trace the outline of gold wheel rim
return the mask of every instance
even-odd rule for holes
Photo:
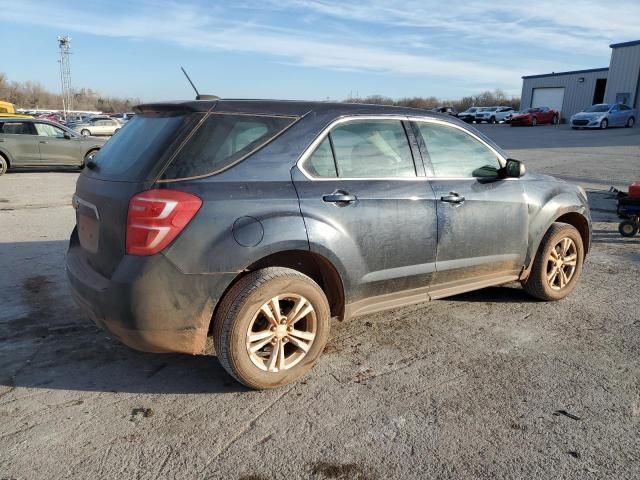
[[[547,257],[546,279],[550,288],[557,291],[564,289],[571,281],[575,274],[578,258],[578,251],[575,243],[570,237],[565,237],[560,240],[550,251]]]
[[[262,305],[254,315],[246,333],[246,346],[248,355],[255,366],[264,371],[275,373],[290,369],[299,363],[307,354],[311,348],[316,337],[317,323],[316,313],[311,303],[303,296],[296,294],[284,294],[273,297]]]

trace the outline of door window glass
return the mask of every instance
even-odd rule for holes
[[[306,170],[314,177],[329,178],[333,178],[337,177],[336,167],[329,139],[327,136],[320,144],[309,158],[305,166]]]
[[[52,137],[59,138],[64,138],[64,131],[61,129],[48,124],[40,123],[35,124],[37,135],[42,136]]]
[[[459,129],[439,124],[423,122],[418,122],[417,126],[426,147],[434,172],[435,177],[446,178],[465,178],[495,176],[496,171],[500,168],[500,164],[495,153],[482,143],[470,135]]]
[[[416,173],[412,155],[404,128],[399,120],[364,120],[341,124],[330,132],[330,136],[333,143],[335,158],[339,177],[356,178],[376,178],[415,177]]]

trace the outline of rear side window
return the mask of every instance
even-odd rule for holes
[[[336,166],[338,177],[347,178],[383,178],[416,177],[415,167],[407,136],[401,121],[397,120],[359,120],[338,125],[329,134],[317,148],[305,163],[304,167],[310,175],[320,178],[329,178],[336,177]]]
[[[243,159],[264,145],[292,124],[297,119],[293,117],[284,117],[249,115],[218,114],[212,113],[203,123],[186,143],[164,172],[162,179],[176,179],[208,175],[224,169]]]
[[[23,135],[35,135],[35,130],[33,126],[30,122],[6,122],[4,123],[0,123],[0,133],[8,134]]]

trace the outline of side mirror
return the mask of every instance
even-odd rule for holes
[[[526,172],[524,163],[518,160],[512,159],[507,159],[506,167],[503,167],[503,178],[519,178],[525,175]]]
[[[64,132],[63,137],[68,140],[72,138],[72,137],[68,132]]]

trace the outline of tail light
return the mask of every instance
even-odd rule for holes
[[[180,191],[165,189],[154,189],[139,193],[131,198],[128,210],[126,236],[126,254],[145,256],[156,254],[161,251],[172,242],[197,213],[202,204],[202,200],[195,195]]]

